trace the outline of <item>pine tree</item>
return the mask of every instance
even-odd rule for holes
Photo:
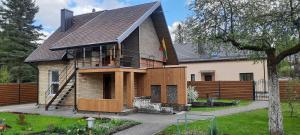
[[[36,77],[36,70],[29,65],[24,63],[25,58],[35,49],[38,45],[37,41],[40,40],[40,36],[43,35],[38,31],[42,29],[41,25],[38,26],[34,25],[35,20],[34,19],[35,15],[38,11],[38,8],[33,0],[6,0],[2,2],[2,6],[0,6],[0,24],[2,31],[1,30],[0,51],[0,62],[8,66],[11,78],[13,82],[23,82],[34,81]]]

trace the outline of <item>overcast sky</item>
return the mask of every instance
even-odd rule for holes
[[[42,24],[44,28],[42,32],[46,35],[50,35],[53,31],[59,27],[60,23],[60,9],[66,8],[74,11],[74,15],[91,12],[94,7],[97,11],[102,10],[118,8],[128,6],[134,5],[151,2],[156,0],[37,0],[36,2],[39,7],[39,11],[36,17],[36,24]],[[191,0],[161,0],[162,4],[165,14],[170,31],[172,31],[178,22],[183,20],[191,13],[188,9],[188,2]]]

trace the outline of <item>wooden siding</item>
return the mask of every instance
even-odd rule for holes
[[[82,99],[78,99],[78,108],[79,110],[88,111],[106,112],[121,112],[122,110],[122,105],[120,104],[120,100],[114,99],[90,99],[80,98]]]
[[[20,104],[25,103],[32,103],[37,102],[37,85],[34,83],[30,83],[20,84],[12,83],[10,84],[0,84],[0,105]]]
[[[170,85],[176,85],[177,87],[177,104],[184,105],[188,104],[187,103],[186,83],[185,67],[166,67],[164,68],[157,68],[147,69],[147,72],[145,76],[144,77],[144,89],[141,94],[143,95],[141,96],[151,96],[151,85],[160,85],[161,87],[161,102],[163,103],[167,103],[167,86]]]

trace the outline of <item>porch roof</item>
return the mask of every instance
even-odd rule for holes
[[[82,68],[78,69],[78,73],[82,73],[80,74],[87,73],[96,73],[107,72],[105,73],[112,72],[129,72],[142,73],[146,73],[146,69],[131,68],[127,67],[111,67],[109,68]]]

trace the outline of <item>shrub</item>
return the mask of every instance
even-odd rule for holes
[[[196,91],[194,86],[188,86],[187,90],[188,94],[188,99],[189,103],[190,103],[196,100],[198,97],[199,96],[197,91]]]
[[[2,66],[0,69],[0,83],[8,83],[9,81],[9,72],[7,66]]]

